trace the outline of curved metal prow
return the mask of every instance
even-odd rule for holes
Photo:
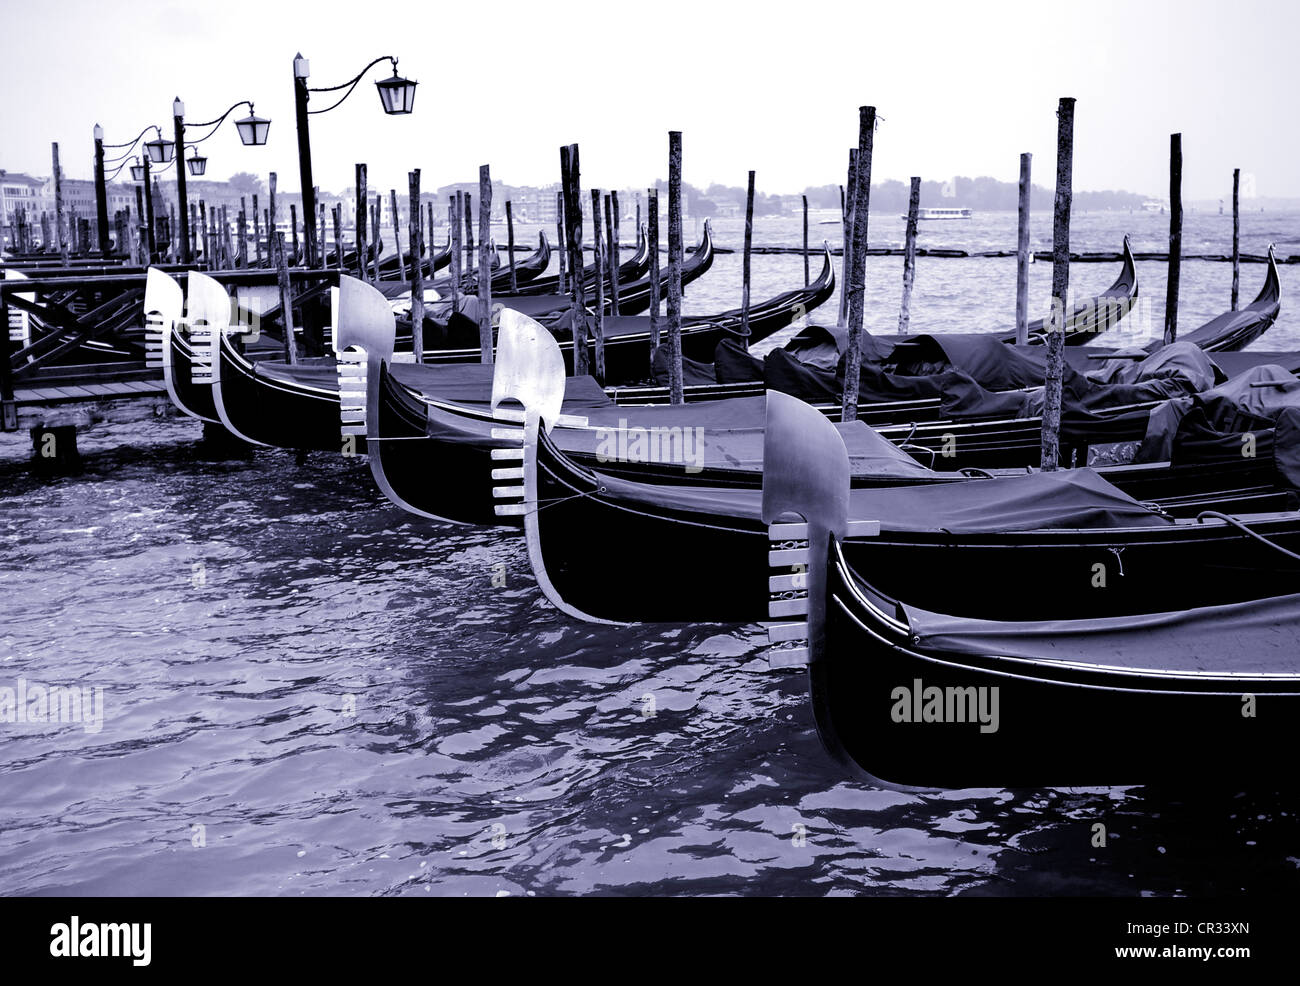
[[[341,274],[338,287],[331,293],[334,342],[340,403],[341,449],[344,455],[354,455],[358,449],[358,438],[365,438],[367,450],[371,451],[371,470],[376,482],[386,494],[395,497],[369,442],[378,438],[379,391],[384,363],[392,360],[395,347],[396,319],[388,300],[372,284]]]
[[[395,346],[395,316],[387,299],[371,285],[353,277],[342,275],[334,299],[333,318],[335,326],[334,347],[338,353],[355,346],[364,350],[369,357],[391,361]]]
[[[830,537],[843,538],[848,530],[848,506],[851,470],[847,450],[837,429],[823,414],[801,401],[777,391],[767,391],[761,519],[769,526],[771,576],[769,614],[772,618],[803,617],[803,622],[776,625],[769,629],[770,642],[779,648],[768,656],[774,667],[816,662],[823,640]],[[782,521],[792,514],[800,519],[796,522]]]
[[[182,407],[175,394],[172,380],[171,335],[176,325],[183,318],[184,304],[184,294],[178,282],[165,272],[155,267],[150,267],[147,272],[144,305],[146,364],[148,368],[162,369],[169,394],[176,405]]]
[[[545,327],[514,310],[502,310],[491,404],[494,418],[504,426],[492,428],[491,436],[502,445],[491,452],[493,482],[512,480],[511,485],[493,486],[494,511],[498,517],[522,517],[530,562],[542,593],[560,610],[573,618],[602,623],[613,622],[593,617],[567,604],[550,579],[542,552],[538,519],[539,499],[537,469],[540,426],[544,422],[549,433],[556,424],[586,428],[586,419],[561,415],[565,384],[565,367],[559,345]],[[500,406],[509,398],[523,403],[523,411]]]
[[[565,390],[565,367],[561,349],[550,331],[534,320],[512,309],[506,308],[501,310],[491,403],[495,417],[512,420],[523,420],[521,415],[499,407],[505,400],[512,399],[523,405],[526,412],[533,411],[550,432],[559,417]]]

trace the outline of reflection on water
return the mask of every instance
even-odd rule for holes
[[[1223,894],[1295,891],[1300,855],[1294,798],[1270,792],[1198,796],[1115,789],[1024,792],[981,790],[917,797],[850,783],[819,748],[800,675],[765,672],[760,628],[720,625],[613,628],[577,624],[554,611],[538,593],[519,539],[509,532],[445,526],[405,516],[376,493],[363,461],[265,451],[244,462],[202,462],[196,423],[173,417],[98,425],[81,435],[85,474],[44,484],[26,477],[27,435],[0,435],[0,689],[25,681],[104,688],[104,729],[0,723],[0,893],[482,894],[653,893],[848,894]],[[1015,261],[921,260],[912,312],[917,331],[1006,326]],[[1183,269],[1183,319],[1187,329],[1225,307],[1228,266],[1189,262]],[[888,333],[896,323],[901,260],[873,257],[868,280],[868,329]],[[688,291],[689,312],[739,304],[739,256],[720,255],[712,272]],[[802,281],[802,258],[766,255],[754,260],[756,299]],[[1141,264],[1142,293],[1153,309],[1127,332],[1154,334],[1162,323],[1163,264]],[[1286,310],[1297,276],[1283,268],[1284,316],[1259,348],[1295,345]],[[1115,265],[1077,265],[1072,276],[1083,294],[1109,285]],[[650,546],[611,546],[607,578]],[[1109,227],[1080,249],[1117,247],[1123,216]],[[1045,306],[1049,264],[1034,267],[1034,297]],[[1243,296],[1252,298],[1264,269],[1244,267]],[[1095,824],[1106,825],[1107,846],[1094,847]]]
[[[205,463],[196,458],[197,425],[171,417],[95,428],[84,476],[46,485],[25,478],[19,441],[6,435],[0,467],[0,589],[7,603],[0,633],[0,687],[18,680],[104,687],[107,720],[98,734],[74,724],[0,726],[0,889],[7,893],[499,894],[614,893],[1232,893],[1293,888],[1297,870],[1295,808],[1282,796],[1218,797],[1190,806],[1136,791],[966,791],[926,797],[875,790],[846,780],[819,748],[799,674],[765,672],[760,628],[719,625],[617,629],[575,623],[540,598],[519,539],[508,532],[453,528],[409,518],[381,500],[361,462],[267,451],[244,463]],[[1091,846],[1095,821],[1110,831],[1106,849]],[[611,553],[609,578],[636,549]]]

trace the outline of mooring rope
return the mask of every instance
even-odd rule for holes
[[[1295,560],[1300,562],[1300,555],[1283,547],[1254,531],[1235,517],[1216,511],[1203,511],[1196,516],[1199,524],[1204,518],[1209,517],[1221,520],[1269,547]]]

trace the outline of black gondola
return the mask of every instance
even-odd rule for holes
[[[1300,566],[1284,555],[1262,551],[1252,537],[1224,521],[1184,522],[1134,499],[1090,470],[968,481],[956,486],[902,458],[862,423],[828,424],[844,457],[846,495],[851,475],[871,477],[874,488],[852,492],[852,515],[880,520],[885,530],[875,537],[852,542],[850,552],[888,577],[886,588],[902,594],[923,588],[954,611],[1064,617],[1086,612],[1121,614],[1150,607],[1153,601],[1242,599],[1284,584],[1300,589]],[[524,519],[530,561],[547,598],[571,616],[612,622],[761,619],[754,564],[767,550],[760,518],[761,494],[755,489],[658,484],[613,474],[621,467],[617,458],[594,468],[576,463],[551,440],[558,433],[573,443],[575,429],[551,430],[563,407],[552,397],[549,409],[534,395],[562,394],[555,344],[536,326],[521,318],[503,322],[502,338],[512,340],[493,391],[499,451],[492,464],[492,480],[519,479],[521,484],[491,488],[498,516]],[[1296,507],[1295,495],[1272,488],[1269,464],[1244,462],[1237,472],[1161,466],[1117,469],[1113,475],[1151,499],[1173,498],[1183,514],[1211,508],[1265,510]],[[625,544],[654,544],[657,548],[615,580],[592,578],[607,556],[607,540],[580,536],[597,529]],[[765,460],[767,437],[761,424],[746,434],[732,428],[709,457]],[[1300,548],[1300,516],[1252,516],[1255,533]],[[1015,576],[1029,547],[1053,575],[1021,586]],[[525,416],[502,417],[501,403],[510,398],[525,404]],[[497,460],[513,454],[523,465],[503,468]],[[1100,574],[1107,592],[1089,583]],[[936,569],[945,572],[940,585],[932,585]],[[518,438],[514,452],[501,437]],[[505,422],[532,421],[520,430]],[[480,497],[487,477],[474,484]]]
[[[852,563],[848,549],[847,458],[823,416],[792,399],[773,393],[769,407],[769,475],[762,508],[780,563],[807,566],[785,598],[773,603],[773,616],[804,616],[804,620],[769,627],[773,665],[806,667],[818,731],[826,749],[856,776],[873,783],[910,789],[1148,784],[1240,784],[1252,779],[1277,780],[1277,766],[1266,753],[1293,745],[1300,694],[1300,595],[1286,595],[1190,609],[1172,608],[1125,616],[1003,622],[946,615],[919,607],[929,601],[899,601],[873,583],[879,571]],[[1026,554],[1021,584],[1040,570],[1037,557]]]
[[[1084,345],[1114,326],[1127,314],[1138,298],[1138,284],[1135,260],[1130,247],[1129,236],[1124,236],[1121,273],[1107,290],[1098,295],[1076,304],[1064,324],[1066,345]],[[1028,324],[1028,340],[1031,345],[1045,344],[1047,329],[1046,319],[1037,319]],[[1004,342],[1015,343],[1016,337],[1014,333],[1003,338]]]

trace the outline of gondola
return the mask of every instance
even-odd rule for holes
[[[1239,785],[1254,780],[1278,781],[1277,764],[1266,753],[1293,746],[1300,703],[1300,595],[1288,594],[1210,605],[1187,600],[1168,608],[1162,595],[1145,613],[1050,619],[1027,616],[1005,622],[943,614],[924,596],[901,602],[877,582],[882,570],[852,560],[846,457],[824,416],[792,399],[772,393],[769,406],[769,478],[761,509],[772,543],[772,564],[807,566],[805,575],[772,577],[775,589],[790,589],[771,604],[773,619],[803,618],[769,627],[773,665],[806,668],[818,733],[827,751],[861,781],[905,790],[1144,784]],[[1044,569],[1035,555],[1026,555],[1017,589]]]
[[[551,261],[552,251],[545,232],[541,230],[537,249],[516,261],[513,265],[503,265],[494,271],[491,278],[491,284],[494,297],[508,296],[513,272],[516,283],[521,286],[526,286],[544,273]],[[477,289],[477,268],[462,275],[460,291],[468,293]],[[444,295],[449,295],[452,281],[451,277],[442,277],[428,285]]]
[[[1066,345],[1083,345],[1114,326],[1127,314],[1138,298],[1138,284],[1135,260],[1130,246],[1129,237],[1125,235],[1122,251],[1122,268],[1114,283],[1101,294],[1076,304],[1064,326]],[[1046,343],[1047,328],[1046,319],[1038,319],[1028,323],[1028,342],[1034,346]],[[1003,337],[1003,341],[1014,344],[1016,340],[1015,332]]]
[[[255,444],[294,449],[331,451],[340,449],[338,425],[340,409],[335,361],[329,358],[304,361],[292,366],[276,362],[256,363],[240,352],[224,330],[205,337],[212,350],[199,355],[196,346],[193,358],[212,363],[213,407],[219,420],[237,436]],[[643,367],[649,364],[649,330],[644,320],[632,320],[621,325],[612,324],[606,338],[607,371],[612,378],[621,372],[631,373],[634,359]],[[735,334],[734,329],[702,320],[693,321],[682,337],[711,347],[724,334]],[[425,350],[427,365],[479,363],[478,346],[471,349]],[[697,256],[700,273],[712,262],[711,240],[708,234]],[[174,376],[183,377],[175,344],[171,350]],[[573,342],[567,339],[560,345],[571,361]]]
[[[632,256],[618,266],[620,286],[632,283],[647,276],[651,263],[650,245],[643,229],[638,227],[636,241]],[[544,295],[559,293],[559,273],[552,275],[540,276],[518,290],[514,296]],[[593,294],[596,282],[597,268],[594,262],[583,267],[583,282],[588,295]],[[571,277],[566,277],[566,286],[570,285]],[[607,297],[611,292],[607,283],[606,290]]]
[[[489,406],[492,373],[476,366],[444,367],[390,363],[391,344],[382,311],[363,284],[344,279],[347,289],[340,288],[340,351],[356,345],[373,369],[375,384],[364,391],[360,417],[367,419],[367,436],[373,440],[371,466],[378,484],[397,503],[420,515],[474,523],[493,523],[490,489],[482,486],[493,424]],[[594,427],[616,427],[627,420],[630,412],[617,406],[589,377],[558,381],[565,395],[565,413],[588,415]],[[755,319],[773,321],[790,317],[790,312],[817,305],[833,291],[833,270],[827,253],[822,274],[811,286],[753,306]],[[750,472],[743,483],[756,486],[758,462],[740,463],[730,450],[720,458],[725,470],[703,469],[699,475],[668,469],[654,475],[668,482],[717,483],[734,466]],[[731,405],[724,413],[727,428],[750,427],[762,416],[761,399],[753,399],[745,406]],[[631,412],[641,422],[662,426],[694,416],[687,409],[660,407]],[[740,329],[738,312],[686,323],[683,335],[689,339],[696,325]],[[566,431],[566,448],[594,456],[594,441],[590,428],[583,433]],[[450,485],[442,477],[458,474],[463,481]],[[650,475],[642,465],[636,475]]]
[[[1258,542],[1226,521],[1183,521],[1138,501],[1091,470],[951,482],[890,458],[898,453],[860,423],[826,425],[855,461],[844,470],[847,495],[850,473],[877,471],[875,488],[852,491],[853,515],[876,519],[884,531],[851,547],[891,579],[886,588],[903,591],[921,586],[956,610],[1017,615],[1048,612],[1061,618],[1083,612],[1127,613],[1151,606],[1153,600],[1227,600],[1291,582],[1300,591],[1300,564],[1259,550]],[[745,567],[768,551],[759,512],[764,496],[756,489],[670,485],[616,475],[615,467],[579,465],[552,438],[570,430],[549,423],[566,409],[557,403],[559,358],[550,339],[523,318],[503,320],[503,357],[492,395],[498,421],[491,477],[500,483],[491,490],[499,517],[523,520],[530,560],[542,589],[553,604],[575,617],[614,622],[760,619],[755,571]],[[1250,462],[1235,474],[1159,466],[1114,470],[1116,483],[1133,484],[1152,500],[1171,499],[1184,515],[1211,509],[1292,510],[1300,500],[1270,486],[1268,468]],[[621,543],[655,545],[615,579],[592,578],[607,556],[608,536]],[[1252,516],[1252,531],[1300,548],[1300,516]],[[1029,547],[1054,576],[1021,585],[1016,574]],[[760,444],[766,490],[769,437],[761,430],[749,439]],[[745,449],[745,436],[727,435],[731,453]],[[524,403],[524,413],[501,414],[510,399]],[[1107,592],[1096,592],[1097,565],[1101,565]],[[581,535],[592,529],[606,533],[600,540]],[[511,455],[522,465],[502,466]]]
[[[1267,268],[1265,282],[1256,298],[1247,306],[1237,311],[1225,312],[1191,332],[1181,337],[1183,341],[1191,342],[1208,352],[1239,351],[1260,337],[1275,321],[1280,311],[1280,281],[1273,247],[1270,243],[1267,253]],[[1149,345],[1159,345],[1158,340]]]

